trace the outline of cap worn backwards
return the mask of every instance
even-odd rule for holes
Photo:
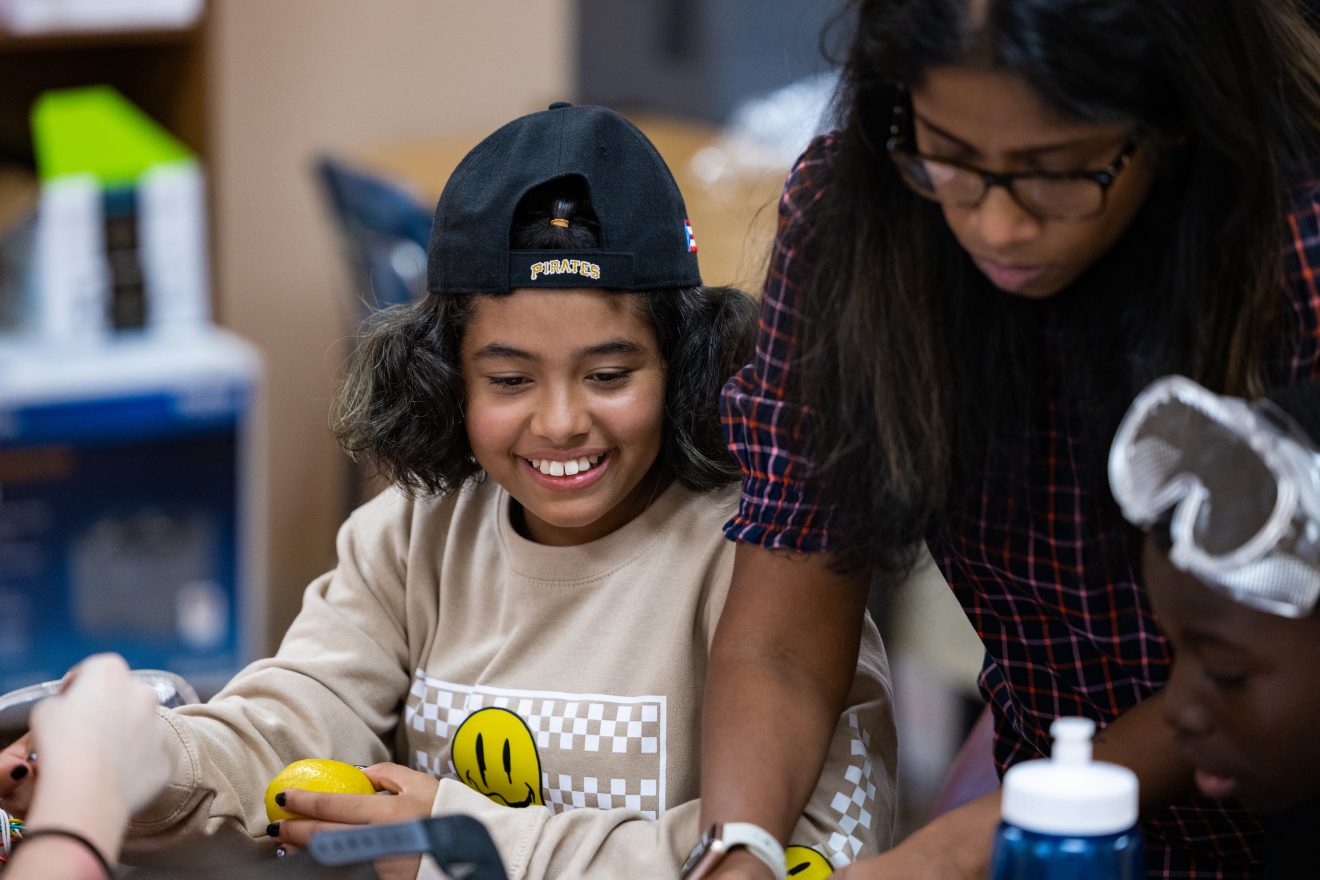
[[[701,284],[695,248],[682,197],[666,164],[650,141],[632,124],[610,109],[557,102],[548,109],[513,120],[483,140],[464,158],[446,184],[437,206],[428,251],[428,290],[438,294],[501,293],[520,288],[601,287],[625,291],[697,286]],[[600,229],[600,249],[512,250],[509,231],[519,202],[535,186],[571,175],[584,180]]]

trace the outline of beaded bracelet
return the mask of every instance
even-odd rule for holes
[[[35,829],[24,827],[22,839],[23,845],[40,836],[63,837],[78,842],[93,854],[106,876],[110,880],[114,878],[114,872],[109,862],[97,847],[87,838],[81,834],[70,830],[58,828],[39,828]]]
[[[0,866],[7,862],[11,854],[14,844],[22,839],[23,822],[0,808]]]

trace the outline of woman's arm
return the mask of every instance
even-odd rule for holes
[[[732,584],[712,645],[703,713],[702,748],[702,828],[716,822],[755,822],[784,842],[818,780],[832,732],[845,703],[854,673],[869,581],[868,572],[841,574],[830,570],[826,554],[791,554],[740,543],[737,549]],[[729,858],[731,869],[741,861],[769,876],[754,860]]]

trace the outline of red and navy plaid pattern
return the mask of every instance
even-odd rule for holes
[[[973,492],[930,541],[930,549],[988,650],[979,685],[996,714],[996,760],[1001,772],[1016,762],[1046,754],[1049,722],[1062,715],[1084,715],[1105,724],[1161,687],[1167,679],[1171,651],[1146,602],[1135,559],[1116,559],[1104,550],[1125,528],[1106,501],[1105,475],[1093,473],[1079,446],[1076,416],[1052,405],[1032,440],[1036,455],[1022,478],[989,472],[980,493]],[[810,553],[834,549],[827,510],[815,504],[805,478],[809,468],[802,439],[811,412],[791,402],[786,393],[801,316],[794,306],[804,269],[801,257],[811,231],[795,221],[821,192],[821,173],[835,149],[829,138],[815,141],[793,170],[780,203],[779,231],[767,278],[755,361],[730,380],[723,392],[723,417],[729,441],[744,470],[739,513],[725,526],[729,539]],[[1252,876],[1260,861],[1262,836],[1256,819],[1200,797],[1162,811],[1144,825],[1152,878],[1219,878]],[[1274,378],[1283,383],[1320,377],[1320,300],[1315,277],[1320,265],[1320,207],[1310,189],[1290,217],[1292,235],[1285,254],[1291,347],[1274,366]]]

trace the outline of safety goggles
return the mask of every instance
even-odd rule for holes
[[[1320,594],[1320,454],[1292,420],[1266,400],[1253,403],[1214,394],[1186,377],[1168,376],[1153,383],[1138,396],[1121,422],[1110,451],[1109,476],[1113,494],[1128,521],[1145,528],[1168,517],[1171,542],[1169,557],[1174,566],[1230,593],[1238,602],[1272,614],[1298,619],[1313,612]]]

